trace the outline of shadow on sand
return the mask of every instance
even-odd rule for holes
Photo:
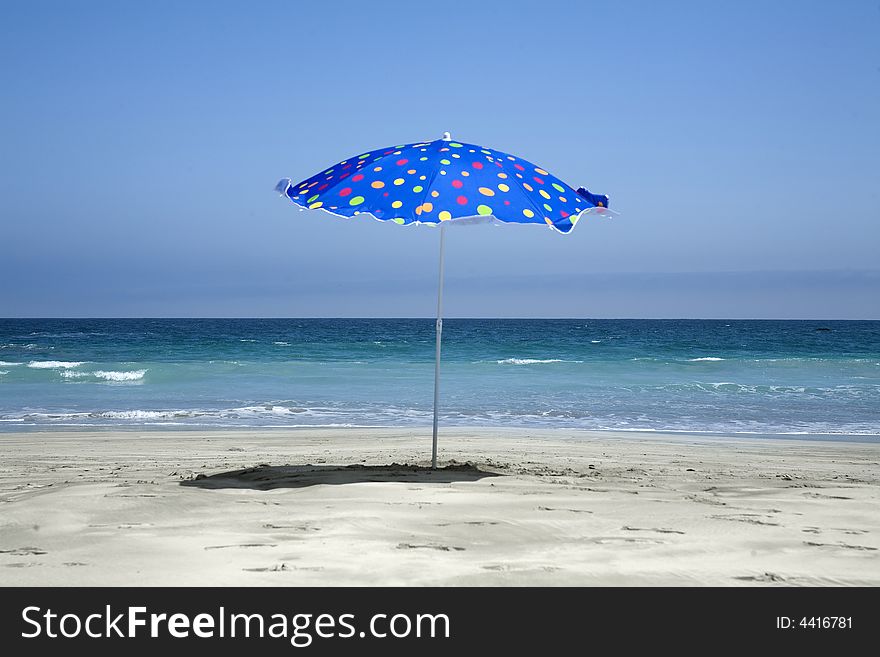
[[[483,478],[501,476],[496,473],[481,470],[472,464],[453,463],[435,470],[428,467],[393,463],[389,465],[367,465],[355,464],[346,466],[330,465],[291,465],[279,466],[261,465],[251,468],[214,474],[209,476],[199,475],[195,478],[181,482],[182,486],[210,489],[223,489],[228,488],[269,490],[279,488],[299,488],[322,484],[334,485],[371,482],[442,483],[478,481]]]

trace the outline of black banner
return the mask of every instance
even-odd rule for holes
[[[261,654],[344,654],[365,649],[397,654],[448,654],[449,650],[477,650],[548,651],[576,648],[585,652],[604,646],[628,655],[632,650],[665,647],[689,651],[814,647],[842,648],[869,645],[877,630],[876,590],[864,588],[451,588],[140,588],[5,588],[0,595],[0,641],[5,653],[17,655],[38,648],[41,654],[75,648],[92,655],[117,655],[130,648],[150,648],[172,655],[207,649],[217,654],[256,650]]]

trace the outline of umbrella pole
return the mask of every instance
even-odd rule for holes
[[[442,223],[440,230],[440,244],[437,311],[436,326],[436,345],[434,391],[433,426],[432,459],[432,469],[437,469],[438,420],[438,413],[440,370],[442,327],[442,308],[444,273],[444,253],[446,225]]]

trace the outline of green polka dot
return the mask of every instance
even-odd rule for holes
[[[362,196],[354,196],[349,202],[351,206],[355,206],[360,204],[364,202],[365,198]]]
[[[428,157],[420,157],[419,160],[422,161],[427,161],[428,159]]]
[[[319,194],[315,194],[306,201],[307,203],[311,203],[315,201],[319,198]]]
[[[490,151],[483,149],[482,148],[480,152],[487,155],[491,155]]]
[[[486,205],[482,204],[477,206],[477,211],[479,215],[490,215],[492,212],[492,208]]]
[[[552,207],[545,203],[543,206],[548,212],[552,211]]]
[[[359,155],[359,159],[364,159],[368,157],[369,157],[369,153],[365,154],[364,154],[360,156]]]
[[[327,174],[330,174],[335,170],[331,168],[331,169],[328,170],[324,172],[325,176]]]
[[[463,147],[463,145],[459,143],[455,142],[451,142],[450,141],[449,146],[455,148],[459,148]]]
[[[451,163],[451,161],[447,159],[444,159],[440,160],[440,163],[444,165],[450,165]]]
[[[423,187],[420,185],[415,185],[417,186],[413,187],[413,192],[415,193],[419,193],[423,191]]]
[[[402,225],[406,222],[405,221],[403,218],[393,218],[392,221],[397,224]]]
[[[552,183],[552,187],[558,191],[558,192],[563,193],[565,190],[562,186],[556,183]]]

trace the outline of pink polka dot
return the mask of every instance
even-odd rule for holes
[[[351,164],[347,164],[342,167],[344,169],[349,169],[351,166]]]
[[[538,183],[543,185],[544,184],[544,180],[536,176],[532,178]]]
[[[345,174],[340,175],[339,179],[342,180],[346,178],[351,174],[347,173],[343,173]]]
[[[477,169],[482,169],[483,167],[483,163],[478,161],[472,163],[472,166]]]
[[[388,192],[384,192],[383,195],[385,197],[389,196],[389,193]]]
[[[351,179],[353,182],[357,182],[364,179],[364,175],[359,173],[360,174],[353,175]]]
[[[401,159],[396,162],[397,165],[402,166],[408,163],[409,160],[407,159]]]
[[[352,188],[348,187],[347,187],[340,190],[339,195],[344,197],[350,195],[352,192]]]
[[[509,200],[505,200],[504,203],[506,205],[510,205],[510,201]]]
[[[457,179],[452,181],[452,186],[457,189],[463,187],[463,182]]]
[[[317,191],[322,191],[328,187],[330,186],[328,185],[330,184],[326,183],[316,188],[319,190]]]
[[[561,209],[560,214],[563,218],[567,218],[569,215],[569,213]]]
[[[514,167],[520,171],[524,171],[524,167],[521,165],[517,163],[513,165],[515,166]]]
[[[461,195],[456,198],[457,203],[461,205],[465,205],[468,201],[467,197]]]

